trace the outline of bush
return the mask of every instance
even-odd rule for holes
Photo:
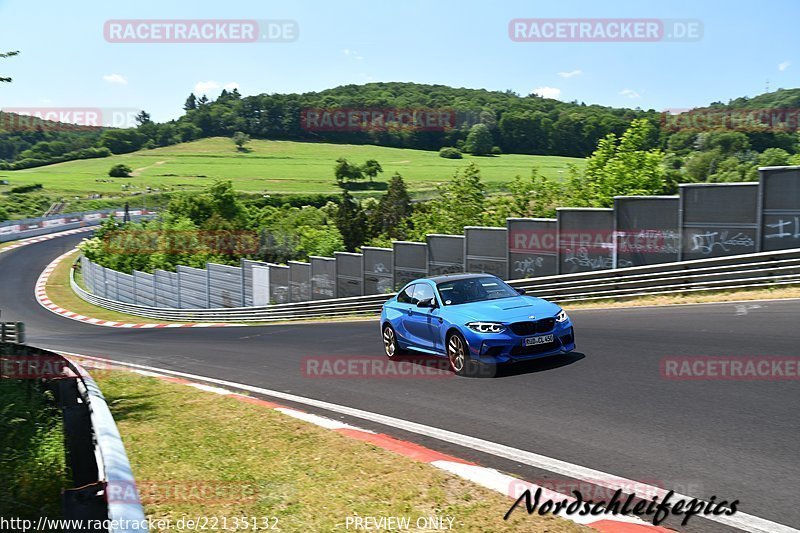
[[[244,145],[250,142],[250,136],[240,131],[238,131],[233,134],[232,139],[234,143],[237,147],[237,150],[242,151],[247,151]]]
[[[57,156],[49,157],[45,159],[39,158],[26,158],[18,160],[12,163],[6,163],[0,164],[0,170],[18,170],[43,166],[72,160],[96,158],[106,157],[111,155],[110,149],[103,147],[89,147],[73,151]]]
[[[13,187],[7,192],[10,194],[15,194],[13,193],[21,194],[36,191],[34,190],[39,190],[43,188],[43,184],[32,184],[30,185],[24,185]]]
[[[501,155],[502,153],[502,151],[499,146],[493,146],[491,150],[491,154],[494,155]]]
[[[119,164],[112,166],[108,173],[109,177],[130,177],[132,170],[130,167],[124,164]]]
[[[444,147],[440,149],[439,154],[440,157],[450,159],[460,159],[463,157],[462,153],[459,149],[452,147]]]

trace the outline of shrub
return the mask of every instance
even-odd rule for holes
[[[108,173],[109,177],[130,177],[132,170],[130,167],[124,164],[119,164],[112,166]]]
[[[502,153],[502,151],[499,146],[493,146],[491,150],[491,154],[494,155],[501,155]]]
[[[22,185],[10,188],[8,192],[10,195],[15,193],[19,194],[31,192],[42,189],[44,185],[40,184],[33,184],[29,185]]]
[[[459,149],[452,147],[444,147],[440,149],[439,154],[440,157],[450,159],[459,159],[463,158],[462,153]]]

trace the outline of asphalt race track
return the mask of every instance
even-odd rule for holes
[[[345,379],[305,377],[303,359],[315,356],[381,356],[382,350],[377,321],[322,323],[233,328],[133,330],[102,327],[65,319],[45,310],[35,301],[33,289],[37,277],[52,259],[73,247],[83,237],[70,235],[0,254],[0,305],[3,320],[25,321],[29,344],[209,376],[295,394],[392,416],[485,439],[706,499],[740,500],[740,511],[800,529],[797,481],[800,477],[800,394],[797,381],[684,381],[663,379],[659,363],[665,356],[797,356],[800,352],[800,301],[764,302],[744,312],[733,303],[723,304],[572,312],[579,354],[542,361],[492,379],[444,378],[439,379],[401,378]],[[359,421],[359,425],[405,438],[537,481],[558,476],[475,451]],[[694,516],[687,531],[727,531],[732,529]]]

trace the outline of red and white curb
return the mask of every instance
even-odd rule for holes
[[[533,493],[540,488],[542,501],[549,500],[574,502],[574,498],[483,466],[406,441],[339,421],[226,389],[162,373],[160,369],[129,363],[118,362],[90,356],[60,352],[64,355],[78,358],[81,366],[106,370],[122,370],[190,386],[204,391],[234,398],[274,410],[286,415],[373,445],[377,447],[429,465],[471,482],[515,499],[519,496],[511,493],[512,489],[520,494],[527,488]],[[562,511],[551,514],[605,533],[673,533],[672,530],[650,524],[634,516],[614,515],[612,519],[593,516],[569,515]],[[525,512],[523,504],[518,512]]]
[[[129,323],[107,320],[85,316],[61,307],[51,301],[47,295],[46,290],[47,281],[55,269],[66,257],[74,253],[74,249],[58,257],[49,264],[40,275],[35,286],[35,298],[44,308],[63,317],[82,322],[100,326],[120,328],[148,329],[155,328],[187,328],[234,327],[241,326],[241,324],[217,323]],[[64,233],[58,235],[65,235]]]
[[[75,229],[41,236],[22,239],[11,244],[5,247],[0,248],[0,254],[10,251],[17,248],[65,236],[86,232],[96,229],[96,227],[83,227]]]

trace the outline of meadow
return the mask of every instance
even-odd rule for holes
[[[543,175],[557,178],[565,176],[570,164],[583,168],[585,160],[577,158],[511,154],[488,157],[465,156],[460,161],[438,157],[438,152],[375,146],[284,141],[254,140],[247,145],[248,152],[239,152],[229,138],[216,137],[165,147],[98,159],[78,160],[25,170],[0,172],[0,179],[9,181],[8,185],[0,185],[0,192],[22,185],[40,183],[45,187],[40,193],[72,200],[98,194],[106,198],[141,193],[148,187],[154,190],[168,191],[200,189],[218,179],[232,180],[236,189],[245,192],[266,194],[297,193],[331,193],[337,190],[332,169],[337,158],[344,157],[354,163],[360,164],[369,159],[376,159],[385,171],[375,180],[384,184],[395,171],[401,173],[411,190],[422,193],[433,190],[438,182],[446,181],[458,170],[473,161],[480,167],[483,180],[491,190],[500,190],[517,175],[528,175],[535,166]],[[133,175],[128,178],[110,178],[107,171],[118,162],[133,168]],[[381,190],[383,184],[372,186],[356,186],[356,190]]]

